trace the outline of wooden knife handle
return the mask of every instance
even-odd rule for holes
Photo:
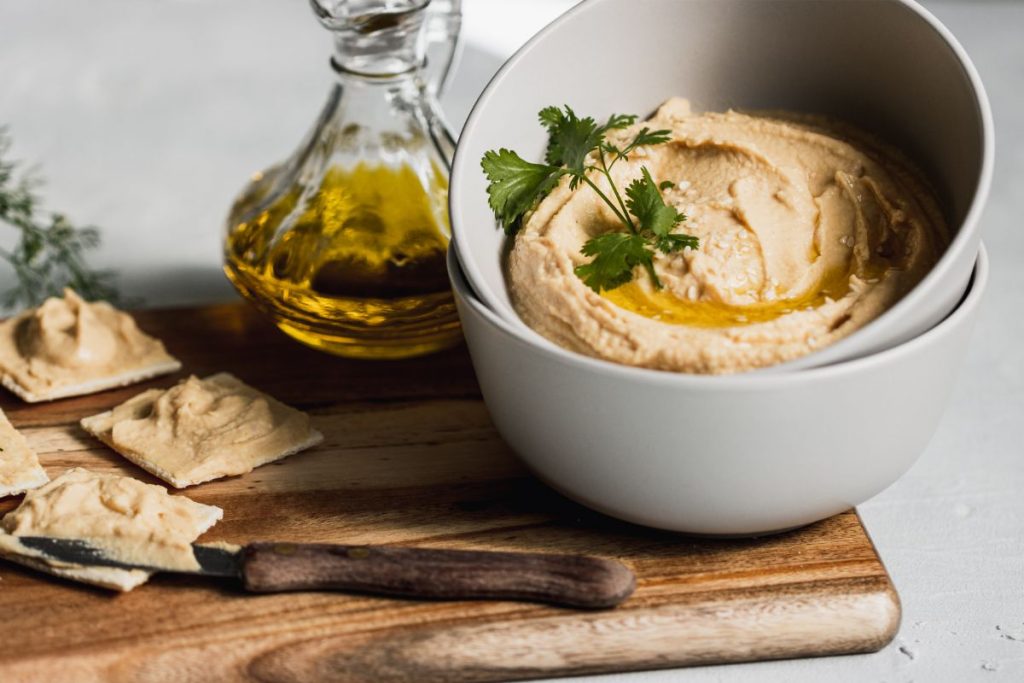
[[[475,599],[494,599],[532,601],[579,608],[596,609],[614,607],[626,599],[635,589],[635,575],[620,562],[590,556],[470,551],[379,546],[277,543],[252,543],[243,550],[242,574],[246,589],[255,592],[274,592],[330,589],[405,597],[450,600]]]

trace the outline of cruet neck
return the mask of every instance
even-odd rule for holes
[[[312,8],[324,26],[333,32],[335,43],[335,52],[331,63],[339,73],[374,78],[389,78],[413,74],[422,67],[425,55],[424,28],[425,11],[432,0],[310,0]]]

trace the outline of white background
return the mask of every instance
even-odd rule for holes
[[[155,306],[221,300],[235,296],[219,271],[222,221],[232,198],[250,173],[288,154],[318,113],[329,85],[329,39],[300,0],[3,0],[0,4],[0,124],[10,124],[17,156],[39,163],[48,183],[44,193],[51,208],[67,212],[76,222],[102,225],[105,243],[92,262],[118,270],[122,287]],[[982,73],[994,107],[997,130],[997,172],[984,227],[994,273],[971,351],[943,424],[922,459],[899,483],[859,508],[903,599],[904,621],[895,642],[877,655],[711,667],[586,679],[638,683],[673,681],[1024,681],[1024,3],[944,0],[927,4],[962,40]],[[465,0],[465,55],[444,105],[457,130],[479,90],[508,54],[569,4],[569,0]],[[12,275],[0,265],[0,291],[11,285]],[[11,232],[0,227],[0,244],[10,244]]]

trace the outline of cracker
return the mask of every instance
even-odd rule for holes
[[[279,460],[321,443],[324,436],[309,424],[308,416],[247,385],[228,373],[219,373],[201,380],[192,376],[166,391],[155,389],[144,392],[109,411],[82,419],[80,423],[83,429],[135,464],[177,488],[183,488],[223,477],[245,474],[262,465]],[[224,444],[217,453],[195,452],[193,461],[185,462],[197,447],[194,440],[174,429],[174,440],[148,444],[131,444],[117,439],[115,426],[124,423],[139,424],[154,420],[155,406],[166,396],[181,389],[188,384],[200,391],[206,388],[214,389],[220,397],[227,395],[266,403],[266,409],[278,424],[289,423],[297,434],[283,446],[274,439],[263,439],[268,447],[261,449],[261,440],[240,444],[253,452],[244,453],[237,443]],[[214,433],[201,441],[215,440],[218,435]]]
[[[118,591],[129,591],[147,581],[152,574],[148,570],[74,564],[58,560],[37,549],[25,547],[12,532],[22,523],[21,519],[8,517],[4,519],[5,530],[0,530],[0,557],[49,574]],[[222,519],[223,511],[218,507],[197,503],[188,499],[176,498],[179,511],[183,504],[194,516],[193,524],[187,532],[192,542]],[[80,468],[73,468],[54,480],[53,485],[58,486],[70,482],[94,481],[97,476],[110,480],[130,482],[136,490],[160,489],[168,499],[172,498],[160,487],[113,475],[94,475]],[[102,514],[114,521],[108,525],[116,530],[118,520],[136,520],[135,516],[126,512],[126,508],[116,506],[107,512],[104,508]],[[31,528],[26,535],[45,535]],[[101,528],[107,528],[108,523],[101,523]],[[90,514],[97,514],[95,506]],[[8,514],[14,516],[18,508]],[[155,504],[160,504],[161,498],[157,498]],[[40,495],[48,494],[44,490]],[[154,504],[152,500],[146,504]]]
[[[168,354],[162,342],[140,330],[131,316],[105,302],[87,302],[67,288],[63,297],[51,297],[38,307],[24,311],[13,318],[0,322],[0,384],[26,402],[32,403],[94,393],[139,382],[179,370],[181,363]]]
[[[2,410],[0,410],[0,498],[21,493],[41,486],[50,480],[41,466],[35,452],[31,449],[23,435],[14,428]]]
[[[57,387],[49,391],[35,392],[19,383],[13,376],[6,374],[0,375],[0,383],[5,388],[27,403],[46,402],[64,398],[93,394],[142,382],[160,376],[177,372],[182,368],[182,364],[175,359],[109,376]]]

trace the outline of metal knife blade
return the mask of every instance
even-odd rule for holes
[[[241,550],[233,551],[224,547],[196,544],[192,545],[194,555],[199,565],[199,569],[194,571],[125,563],[107,557],[103,550],[85,541],[77,539],[62,539],[46,537],[18,537],[19,542],[27,548],[40,552],[58,561],[76,564],[95,566],[104,566],[125,569],[139,569],[156,572],[167,571],[215,576],[241,577]]]

